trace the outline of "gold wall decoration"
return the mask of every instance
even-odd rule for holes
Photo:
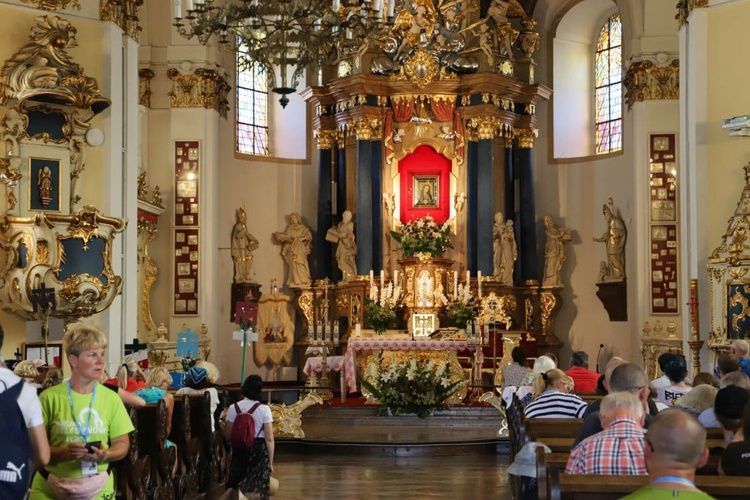
[[[155,75],[151,69],[147,68],[143,68],[139,70],[139,104],[144,106],[150,109],[151,85],[151,81]]]
[[[77,10],[81,8],[78,0],[22,0],[23,3],[32,4],[36,4],[37,8],[42,10],[55,11],[63,10],[69,8],[73,8]]]
[[[676,6],[678,11],[675,17],[678,21],[680,27],[687,23],[687,19],[694,8],[704,8],[708,7],[708,0],[680,0]]]
[[[124,33],[137,42],[139,41],[139,35],[142,30],[139,21],[140,8],[141,8],[145,0],[100,0],[100,19],[103,21],[110,21],[115,23],[122,29]]]
[[[524,28],[519,38],[519,43],[522,51],[527,59],[531,60],[534,53],[540,49],[541,43],[541,38],[538,32],[534,31],[537,21],[532,18],[528,18],[521,21],[522,26]]]
[[[629,110],[637,102],[649,100],[674,100],[679,99],[679,60],[675,59],[664,65],[648,60],[633,62],[628,69],[623,80],[625,91],[624,98]]]
[[[302,412],[309,407],[318,404],[322,404],[324,400],[317,394],[312,392],[305,395],[296,402],[290,405],[280,404],[270,404],[269,406],[272,412],[274,432],[274,436],[300,438],[304,438],[305,434],[302,428]]]
[[[227,118],[229,106],[227,96],[231,87],[221,75],[215,70],[203,68],[196,69],[193,74],[183,74],[173,67],[166,72],[171,82],[170,105],[174,108],[198,108],[213,109],[219,113],[223,118]]]
[[[128,223],[124,220],[105,216],[92,206],[87,206],[82,210],[69,216],[43,212],[31,217],[5,216],[0,227],[0,248],[7,253],[9,265],[0,274],[4,286],[0,287],[0,300],[4,309],[28,319],[36,319],[32,299],[32,289],[42,285],[57,292],[58,301],[55,309],[51,311],[52,316],[70,319],[75,319],[98,313],[109,307],[121,289],[121,277],[115,274],[112,265],[112,245],[116,234],[122,232]],[[67,271],[67,264],[74,258],[84,261],[89,250],[99,254],[90,258],[94,263],[91,267],[92,273],[85,272],[73,273]],[[20,250],[22,241],[27,250],[26,265],[21,268]],[[101,267],[96,267],[96,259],[100,259]],[[96,239],[96,250],[90,249]],[[75,254],[69,252],[76,250]]]
[[[514,135],[518,140],[518,144],[520,148],[534,148],[534,141],[538,136],[538,129],[531,128],[529,129],[515,129]]]

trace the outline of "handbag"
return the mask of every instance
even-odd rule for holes
[[[280,484],[278,479],[271,476],[269,482],[269,494],[270,496],[274,496],[278,491]]]

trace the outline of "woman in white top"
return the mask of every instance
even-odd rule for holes
[[[268,499],[269,495],[269,484],[273,467],[274,452],[275,444],[273,432],[273,418],[270,408],[266,405],[260,403],[262,384],[262,378],[257,375],[250,375],[243,383],[241,391],[244,399],[224,410],[219,421],[224,436],[228,441],[231,437],[233,426],[239,412],[244,413],[250,412],[255,424],[255,437],[252,448],[233,447],[227,488],[237,488],[243,494],[252,498]]]
[[[685,380],[687,376],[687,370],[685,357],[681,355],[674,355],[666,364],[665,374],[669,377],[670,385],[657,390],[657,401],[662,403],[670,407],[674,405],[677,400],[689,392],[692,388]]]

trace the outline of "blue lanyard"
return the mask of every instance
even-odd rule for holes
[[[79,422],[76,415],[73,400],[70,380],[68,380],[67,385],[70,408],[73,420],[77,427],[79,432],[85,443],[87,443],[90,429],[91,418],[93,406],[95,400],[97,385],[98,385],[95,381],[92,391],[92,395],[87,419],[86,428],[84,429]]]
[[[682,477],[674,476],[662,476],[655,479],[650,484],[669,483],[674,483],[679,484],[690,487],[694,489],[696,488],[694,482]]]

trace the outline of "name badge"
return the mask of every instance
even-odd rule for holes
[[[86,477],[88,476],[97,475],[99,471],[98,470],[97,463],[92,461],[81,460],[81,468],[82,476]]]

